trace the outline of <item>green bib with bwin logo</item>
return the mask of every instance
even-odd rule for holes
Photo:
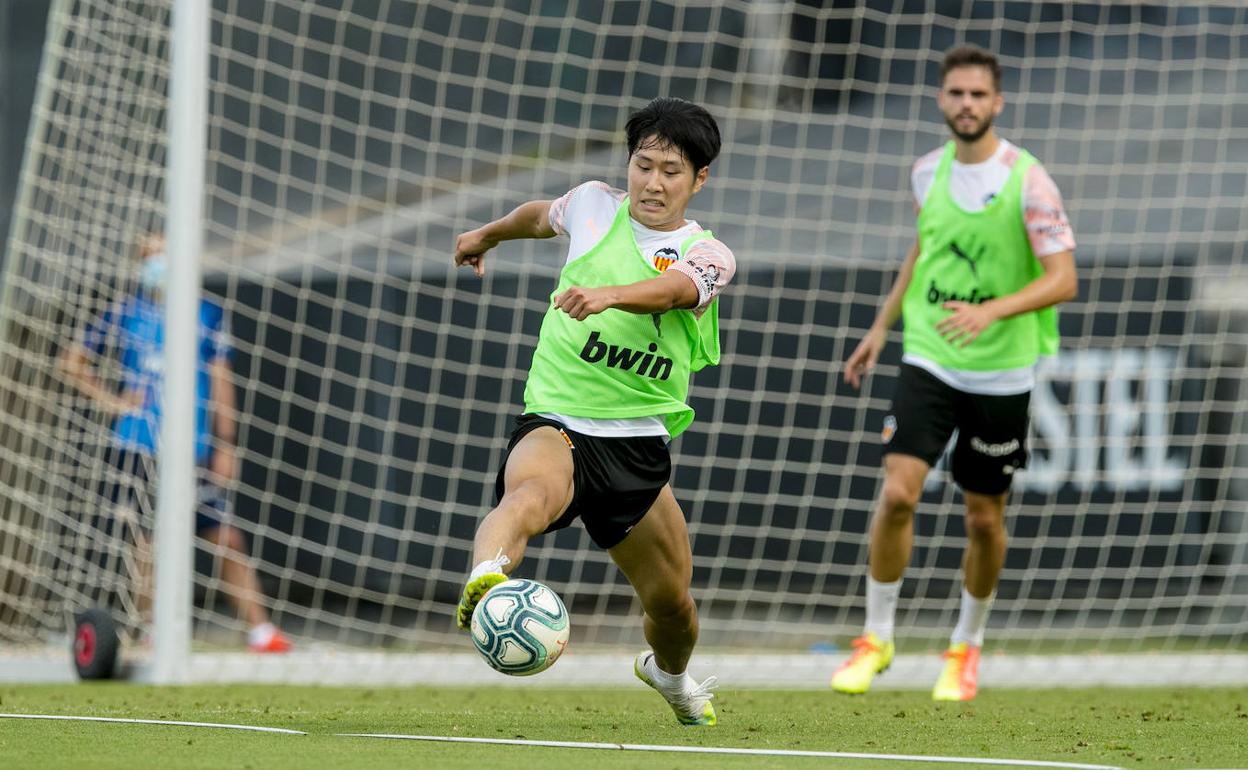
[[[956,146],[951,140],[944,150],[928,196],[918,216],[919,253],[911,280],[903,300],[904,350],[948,368],[976,371],[990,371],[1020,368],[1033,365],[1039,356],[1056,353],[1058,342],[1056,309],[1051,307],[992,322],[972,343],[962,348],[961,341],[950,342],[941,336],[935,325],[951,313],[941,306],[948,301],[979,303],[1016,292],[1044,273],[1032,251],[1022,214],[1023,179],[1026,172],[1037,160],[1023,149],[1002,190],[980,212],[966,212],[955,202],[949,190],[950,174]]]
[[[673,440],[691,424],[695,412],[686,403],[691,372],[719,363],[717,299],[698,317],[688,308],[642,315],[612,308],[578,322],[553,305],[553,297],[573,286],[588,288],[631,284],[660,276],[660,269],[645,260],[634,236],[625,197],[605,237],[588,252],[564,266],[543,322],[525,390],[525,413],[551,412],[587,418],[618,419],[659,416]],[[680,249],[682,258],[692,243],[712,236],[708,230],[686,238]]]

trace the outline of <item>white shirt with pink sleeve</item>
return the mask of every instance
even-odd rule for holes
[[[1029,168],[1024,177],[1020,215],[1026,229],[1033,253],[1038,258],[1075,249],[1075,241],[1058,188],[1044,168],[1038,162]],[[953,159],[949,178],[950,192],[957,205],[967,212],[981,211],[1002,190],[1020,156],[1018,147],[1000,138],[999,146],[990,158],[978,164],[965,164]],[[905,354],[902,361],[924,369],[951,386],[965,392],[984,395],[1014,395],[1031,391],[1035,385],[1035,366],[988,372],[950,369],[920,356]],[[944,150],[943,146],[921,157],[912,167],[911,180],[917,209],[921,209],[928,196]]]
[[[704,231],[696,221],[690,220],[674,231],[653,230],[630,218],[634,236],[641,250],[640,258],[662,271],[673,270],[688,276],[698,290],[699,301],[694,311],[699,316],[729,283],[736,271],[735,257],[725,244],[713,238],[698,239],[683,251],[683,244],[691,236]],[[598,181],[588,181],[574,188],[552,203],[548,215],[551,227],[558,235],[567,237],[569,242],[565,265],[588,253],[606,236],[628,193]],[[575,432],[598,437],[669,436],[662,419],[658,416],[624,419],[596,419],[543,412],[544,417],[556,420]]]

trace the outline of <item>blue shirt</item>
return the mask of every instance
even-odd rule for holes
[[[110,349],[115,350],[122,369],[122,390],[140,393],[143,401],[137,410],[117,417],[113,427],[118,443],[125,448],[155,454],[160,432],[161,404],[160,394],[163,378],[165,325],[163,304],[154,301],[144,293],[123,301],[108,310],[99,323],[88,326],[84,336],[84,347],[102,356]],[[198,463],[206,463],[211,455],[212,429],[210,423],[211,384],[210,363],[231,358],[232,354],[224,312],[221,306],[208,299],[201,299],[199,316],[198,361],[196,383],[195,455]]]

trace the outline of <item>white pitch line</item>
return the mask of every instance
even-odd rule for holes
[[[1070,770],[1125,770],[1116,766],[1035,760],[880,754],[870,753],[707,747],[556,741],[386,734],[338,734],[339,737],[377,738],[445,742],[534,746],[543,747],[638,751],[801,757],[883,760],[915,762],[950,763],[1001,766],[1059,768]]]
[[[14,714],[0,714],[0,718],[53,720],[143,724],[225,729],[297,735],[306,735],[306,732],[290,729],[259,726],[181,721],[165,720],[97,717],[66,715]]]

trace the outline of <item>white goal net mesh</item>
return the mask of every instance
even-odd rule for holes
[[[841,364],[870,322],[914,234],[909,166],[947,135],[933,100],[943,50],[967,40],[1001,54],[1007,103],[998,132],[1036,154],[1062,189],[1079,245],[1080,297],[1062,310],[1063,352],[1047,364],[1033,400],[1033,458],[1009,506],[1010,545],[988,638],[1010,650],[1242,649],[1248,636],[1248,480],[1244,204],[1248,189],[1248,10],[1231,3],[811,2],[213,0],[203,269],[206,294],[223,306],[233,341],[242,470],[230,496],[272,617],[300,643],[411,650],[466,644],[452,620],[476,524],[494,502],[494,478],[520,398],[536,331],[561,262],[561,241],[504,243],[483,282],[450,268],[453,237],[533,198],[552,198],[591,178],[622,186],[624,119],[657,94],[699,101],[718,119],[726,146],[690,213],[736,251],[740,271],[721,302],[723,364],[694,377],[695,425],[674,444],[674,488],[690,522],[703,644],[709,648],[801,650],[844,641],[860,628],[868,524],[880,473],[879,432],[897,374],[899,335],[860,394],[841,384]],[[163,2],[66,0],[55,5],[5,267],[0,331],[0,638],[19,642],[57,638],[73,610],[99,603],[140,624],[132,541],[106,489],[111,419],[66,380],[60,361],[137,283],[136,243],[162,225],[165,179],[169,7]],[[551,584],[572,610],[574,647],[639,645],[640,611],[624,578],[578,526],[535,540],[519,573]],[[960,497],[938,469],[919,508],[916,545],[899,606],[898,634],[937,647],[955,624],[963,535]],[[242,639],[215,560],[200,555],[195,573],[196,633],[201,642]],[[121,366],[107,351],[91,360],[103,383],[117,388]]]

